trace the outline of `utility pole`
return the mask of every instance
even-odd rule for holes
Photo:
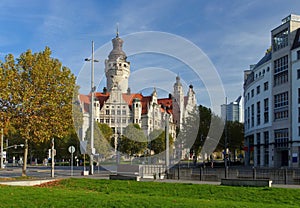
[[[168,174],[169,172],[169,116],[166,109],[165,108],[166,113],[165,130],[166,146],[166,154],[165,158],[166,156],[165,161],[166,159],[165,163],[167,171]]]
[[[92,52],[91,69],[91,142],[90,140],[91,147],[90,164],[90,175],[93,175],[93,168],[94,170],[93,163],[94,145],[94,43],[92,40]]]
[[[93,157],[94,153],[95,155],[94,142],[94,94],[96,86],[95,88],[94,84],[94,62],[99,62],[99,61],[94,59],[94,41],[92,41],[92,58],[90,59],[86,58],[85,61],[91,61],[91,105],[91,109],[90,123],[91,133],[90,144],[91,148],[90,161],[90,167],[89,174],[92,175],[94,174]]]
[[[224,158],[225,178],[226,180],[228,177],[228,171],[227,156],[227,141],[228,137],[227,139],[228,134],[227,129],[227,96],[225,99],[225,142],[224,147],[225,149],[224,154]]]
[[[55,162],[54,158],[56,154],[55,155],[54,142],[54,138],[52,138],[51,147],[51,177],[54,178],[54,172]]]
[[[0,168],[3,169],[4,168],[3,161],[3,128],[1,128],[1,159]]]

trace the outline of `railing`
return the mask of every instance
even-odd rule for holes
[[[273,184],[287,184],[300,185],[300,168],[256,168],[240,166],[235,167],[228,167],[228,178],[233,179],[268,179],[273,181]],[[225,171],[224,167],[214,167],[216,168],[207,167],[185,168],[181,167],[181,168],[177,166],[170,169],[169,172],[169,178],[177,180],[187,180],[210,181],[216,181],[220,182],[222,178],[225,178]]]

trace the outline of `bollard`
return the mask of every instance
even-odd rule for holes
[[[287,183],[288,178],[287,173],[287,168],[285,168],[284,171],[284,181],[286,185]]]
[[[200,181],[202,181],[202,176],[203,168],[201,167],[199,168],[200,174],[199,173],[200,177]]]
[[[256,179],[256,169],[257,168],[253,167],[253,179]]]

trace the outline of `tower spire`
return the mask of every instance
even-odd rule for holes
[[[118,39],[119,35],[119,23],[117,23],[116,28],[116,36]]]

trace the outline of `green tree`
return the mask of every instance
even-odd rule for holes
[[[79,88],[77,85],[74,91],[73,98],[72,113],[73,117],[74,131],[75,131],[78,136],[79,134],[80,128],[82,127],[83,121],[83,115],[81,107],[79,101],[78,96]]]
[[[144,133],[141,129],[139,125],[135,124],[129,124],[125,129],[123,134],[120,139],[119,150],[124,153],[128,154],[129,156],[133,156],[133,155],[142,153],[146,150],[147,146],[147,139]]]
[[[112,152],[113,150],[109,142],[110,139],[112,135],[112,131],[110,127],[105,124],[101,124],[95,121],[94,128],[94,146],[96,153],[100,155],[105,158],[109,156]],[[91,153],[90,144],[91,132],[89,127],[86,132],[86,136],[85,139],[88,143],[87,146],[87,150],[89,153],[90,154]]]
[[[224,130],[222,137],[219,144],[217,148],[217,150],[221,151],[222,150],[225,148],[225,138],[227,135],[227,147],[234,155],[236,151],[240,150],[244,143],[244,125],[241,123],[237,121],[227,121],[227,125]]]
[[[157,129],[155,129],[155,130],[151,132],[149,136],[150,140],[150,143],[151,151],[154,151],[155,154],[158,154],[166,150],[166,140],[165,131]],[[172,147],[174,143],[174,140],[170,133],[169,135],[169,146]],[[171,147],[170,150],[172,149]]]
[[[110,127],[106,124],[102,123],[104,124],[100,123],[97,123],[98,126],[104,138],[110,143],[111,137],[113,136],[113,132],[111,127]]]
[[[177,147],[188,148],[192,149],[198,153],[199,149],[203,142],[200,138],[201,137],[198,136],[202,134],[202,138],[205,138],[205,134],[207,134],[208,130],[206,132],[206,128],[203,128],[204,124],[206,123],[207,119],[202,119],[201,117],[202,125],[201,125],[200,121],[200,113],[202,117],[202,113],[204,115],[201,110],[202,109],[201,105],[199,108],[195,107],[195,109],[189,113],[189,115],[183,120],[182,129],[181,129],[175,142],[175,146]]]
[[[15,63],[10,56],[2,66],[6,72],[10,70],[17,73],[11,83],[13,87],[10,92],[10,102],[12,110],[11,121],[24,141],[25,145],[24,152],[24,162],[21,175],[25,176],[26,174],[28,151],[28,141],[35,142],[41,142],[48,141],[52,138],[62,138],[68,134],[73,123],[72,118],[72,100],[75,88],[75,77],[67,67],[63,66],[59,60],[51,57],[51,51],[47,46],[43,52],[33,53],[29,50],[21,54]]]

